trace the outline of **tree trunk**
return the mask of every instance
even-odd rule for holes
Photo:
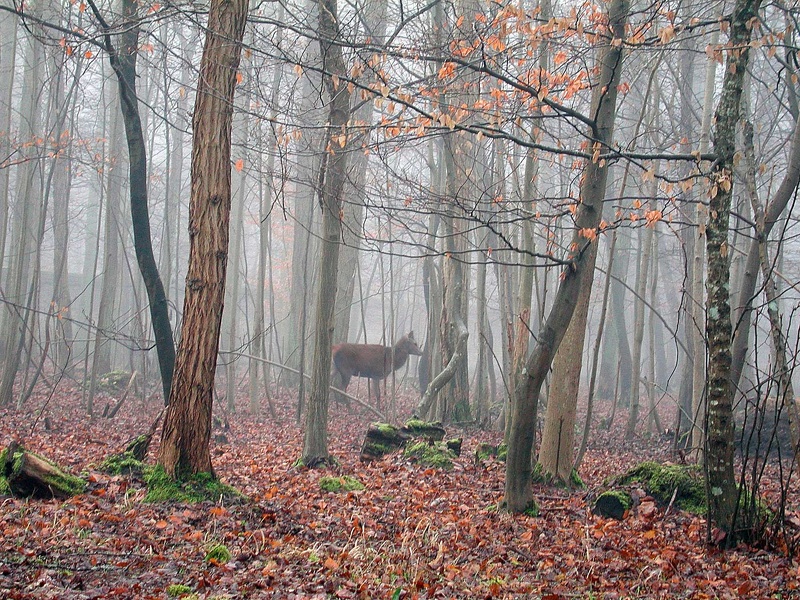
[[[17,155],[19,161],[16,170],[16,185],[17,213],[14,217],[11,242],[12,253],[3,291],[4,308],[2,321],[3,359],[2,377],[0,381],[0,405],[12,402],[15,383],[27,338],[29,334],[25,324],[29,318],[30,309],[27,305],[27,296],[33,280],[33,257],[41,244],[38,233],[42,196],[41,147],[33,142],[41,133],[41,109],[36,99],[42,97],[43,46],[33,25],[27,32],[22,59],[25,67],[19,106],[20,122],[18,137],[24,142]],[[39,15],[40,7],[35,2],[26,8],[34,15]]]
[[[603,202],[605,198],[608,167],[604,161],[593,160],[586,165],[580,187],[579,212],[573,244],[582,247],[574,297],[565,301],[572,306],[562,343],[554,349],[553,370],[553,384],[548,402],[539,458],[543,472],[565,483],[569,482],[574,453],[574,436],[577,399],[590,296],[593,282],[598,242],[597,238],[588,240],[583,236],[587,229],[596,234],[602,216]],[[603,47],[598,58],[601,71],[593,92],[591,114],[595,116],[595,131],[588,137],[595,140],[595,151],[599,152],[611,145],[616,111],[617,86],[619,82],[623,53],[616,48]],[[614,36],[622,39],[627,15],[627,1],[617,0],[609,6],[609,20]]]
[[[129,177],[131,212],[136,258],[148,294],[150,313],[156,344],[165,403],[169,397],[175,360],[175,348],[168,312],[167,299],[154,257],[149,217],[147,159],[136,91],[136,62],[138,51],[139,29],[137,19],[138,4],[133,0],[123,0],[123,15],[130,23],[120,38],[120,49],[114,49],[108,36],[106,46],[111,64],[118,78],[123,119],[125,126],[129,158]]]
[[[744,127],[745,184],[755,217],[756,231],[765,298],[770,324],[770,334],[772,339],[775,363],[774,370],[778,385],[777,404],[779,410],[786,410],[793,452],[792,460],[796,470],[800,471],[800,409],[794,394],[792,378],[793,367],[788,358],[787,343],[779,307],[779,296],[774,276],[774,268],[769,256],[765,226],[766,214],[757,192],[752,123],[748,120]]]
[[[321,185],[321,202],[323,209],[323,230],[319,271],[320,275],[316,308],[316,340],[313,360],[312,381],[306,423],[302,461],[309,467],[329,460],[327,437],[328,405],[335,303],[330,301],[336,294],[339,252],[342,232],[341,214],[343,186],[347,178],[348,144],[349,132],[347,126],[350,116],[350,93],[347,85],[338,85],[347,75],[341,47],[334,41],[339,39],[339,25],[336,0],[318,0],[319,29],[324,81],[330,100],[326,148],[320,179]]]
[[[158,460],[169,476],[180,478],[199,472],[213,472],[209,449],[214,377],[217,361],[228,249],[231,200],[231,150],[232,104],[248,4],[247,0],[212,0],[209,14],[193,120],[192,185],[190,204],[190,250],[181,336],[169,406],[165,418]]]
[[[17,47],[17,19],[15,15],[3,12],[0,16],[0,78],[4,83],[0,100],[0,131],[10,132],[11,128],[12,105]],[[5,264],[7,234],[9,225],[10,175],[11,168],[2,168],[0,172],[0,265]],[[4,135],[0,137],[0,156],[5,157],[11,156],[12,151],[11,136]]]
[[[299,101],[302,118],[303,136],[298,142],[297,171],[298,178],[294,202],[291,281],[289,312],[284,331],[284,344],[283,353],[285,364],[301,373],[306,373],[306,356],[308,352],[310,335],[306,326],[309,312],[314,310],[311,290],[314,282],[313,258],[317,256],[317,218],[315,214],[315,190],[318,184],[317,177],[320,168],[319,161],[321,146],[319,131],[324,122],[322,110],[317,104],[322,85],[317,70],[320,64],[318,41],[311,36],[306,49],[308,69],[303,72],[302,90]],[[297,417],[299,422],[302,416],[305,383],[303,377],[295,378],[285,376],[287,381],[300,386]],[[317,22],[317,0],[306,0],[305,9],[308,23]]]
[[[743,82],[748,62],[751,30],[760,6],[760,0],[736,0],[730,26],[730,47],[727,58],[721,97],[716,112],[716,123],[714,129],[714,149],[717,159],[712,173],[707,234],[707,253],[708,275],[706,286],[706,332],[709,350],[709,360],[707,378],[707,454],[706,458],[709,517],[728,537],[726,543],[732,543],[735,537],[735,518],[738,494],[733,466],[734,450],[733,389],[731,382],[731,358],[732,328],[730,315],[729,260],[728,234],[733,180],[732,173],[736,141],[736,132],[740,119]]]
[[[639,416],[640,400],[640,386],[642,363],[642,347],[644,338],[646,306],[645,307],[649,268],[651,260],[652,245],[655,223],[651,226],[647,226],[639,237],[640,241],[639,253],[640,259],[637,271],[636,288],[634,303],[634,332],[632,364],[632,377],[631,394],[629,400],[630,411],[625,434],[627,440],[633,439]],[[653,198],[657,193],[657,183],[654,182],[652,193]],[[657,173],[657,161],[654,169]]]
[[[581,200],[576,209],[576,223],[568,258],[569,262],[563,273],[553,305],[527,364],[524,380],[519,383],[514,401],[506,467],[505,497],[507,508],[513,512],[523,512],[532,503],[531,474],[532,442],[540,389],[578,304],[582,285],[588,286],[593,276],[597,237],[585,237],[588,232],[596,233],[601,220],[607,173],[605,163],[591,161],[586,166],[581,187]],[[599,152],[612,142],[618,89],[623,53],[622,43],[610,43],[600,48],[598,58],[599,74],[593,92],[591,114],[596,115],[596,122],[590,137],[596,140],[595,151]],[[609,27],[614,40],[624,39],[628,8],[628,0],[612,0],[608,7]],[[557,431],[560,422],[550,426]],[[559,457],[551,462],[556,465]]]

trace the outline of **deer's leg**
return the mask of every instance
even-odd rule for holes
[[[380,379],[369,379],[373,384],[375,389],[376,401],[376,406],[379,411],[382,411],[381,397],[380,390]]]
[[[350,376],[347,376],[336,368],[334,371],[333,385],[345,392],[346,392],[350,380]],[[337,401],[346,405],[349,410],[350,406],[349,399],[341,394],[337,392],[334,393],[334,397]]]

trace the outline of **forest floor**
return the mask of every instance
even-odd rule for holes
[[[572,492],[539,486],[533,490],[542,510],[539,517],[512,516],[497,508],[503,497],[504,464],[495,460],[476,463],[473,452],[479,442],[499,443],[499,432],[448,428],[448,437],[464,436],[463,452],[450,472],[421,467],[396,454],[365,465],[358,458],[371,414],[331,404],[329,448],[342,465],[337,471],[295,468],[302,446],[302,429],[294,422],[295,398],[275,398],[280,420],[248,415],[244,409],[227,417],[226,443],[212,442],[212,460],[218,477],[251,498],[244,504],[144,504],[145,489],[140,479],[108,475],[96,470],[101,459],[122,449],[127,440],[146,431],[161,408],[154,402],[129,399],[113,420],[85,417],[79,389],[60,386],[55,393],[32,398],[22,411],[0,409],[0,448],[14,439],[90,480],[89,492],[65,501],[0,498],[0,599],[166,598],[169,585],[184,584],[202,598],[800,598],[799,561],[774,549],[745,546],[723,552],[706,545],[706,520],[674,509],[639,512],[620,521],[592,516],[589,503],[606,478],[646,459],[673,462],[668,436],[623,441],[624,413],[619,413],[611,431],[595,430],[580,472],[587,489]],[[363,491],[336,494],[320,491],[319,478],[333,473],[354,475],[367,486]],[[779,487],[775,470],[769,467],[761,483],[770,501],[776,502]],[[788,501],[790,521],[800,526],[800,494],[795,480]],[[205,560],[210,547],[223,543],[233,555],[225,565]],[[598,419],[608,414],[610,406],[598,406]],[[151,460],[159,442],[155,439],[150,452]],[[414,406],[408,396],[401,403]]]

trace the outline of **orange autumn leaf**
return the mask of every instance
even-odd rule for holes
[[[663,215],[661,211],[657,210],[652,210],[645,213],[646,225],[647,226],[652,228],[655,227],[656,223],[662,219]]]
[[[236,162],[234,167],[237,172],[241,172],[243,169],[244,163],[243,159],[239,158]]]

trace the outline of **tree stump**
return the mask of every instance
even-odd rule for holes
[[[12,494],[19,497],[30,497],[47,499],[54,498],[65,499],[84,492],[86,484],[83,480],[67,473],[54,463],[34,453],[27,451],[16,442],[12,442],[0,456],[2,460],[0,464],[0,475],[5,478]]]

